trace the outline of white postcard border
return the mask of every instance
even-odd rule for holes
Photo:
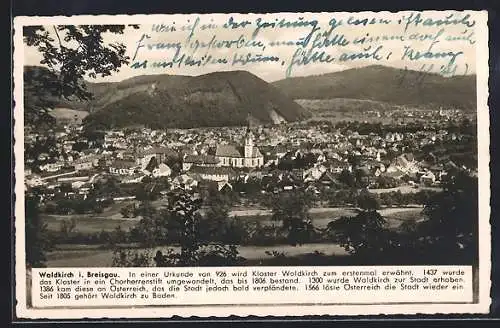
[[[477,42],[476,51],[477,100],[479,196],[479,234],[485,242],[479,242],[479,304],[469,304],[356,305],[328,306],[323,305],[305,306],[220,306],[192,307],[149,307],[118,309],[28,309],[26,305],[26,289],[24,201],[24,154],[23,107],[23,67],[24,49],[22,35],[22,26],[31,25],[40,25],[57,22],[59,24],[100,24],[104,21],[108,24],[129,24],[149,22],[154,18],[182,16],[185,15],[117,15],[38,17],[14,17],[14,94],[15,98],[14,117],[15,123],[14,127],[15,183],[15,249],[16,316],[20,318],[41,319],[122,318],[166,318],[174,316],[189,317],[194,316],[198,317],[255,316],[347,315],[410,314],[431,314],[450,313],[459,314],[488,313],[490,305],[491,234],[490,227],[490,204],[489,143],[488,74],[488,32],[487,19],[488,15],[486,11],[474,12],[476,23]],[[230,15],[236,16],[240,14],[214,14],[218,15]]]

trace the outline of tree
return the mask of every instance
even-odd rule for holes
[[[73,217],[72,219],[64,220],[61,221],[60,226],[60,231],[64,237],[64,238],[68,238],[73,231],[75,230],[76,226],[76,221]]]
[[[127,235],[125,231],[121,228],[121,225],[118,225],[113,231],[111,235],[111,239],[110,244],[115,245],[121,243],[123,243],[127,241]]]
[[[348,157],[348,162],[352,167],[353,169],[357,168],[360,164],[361,161],[359,156],[350,154]]]
[[[165,221],[161,214],[147,202],[143,202],[136,210],[135,215],[142,216],[142,217],[138,224],[131,229],[130,234],[130,241],[138,242],[143,246],[149,248],[165,244],[170,235],[166,235]]]
[[[339,181],[345,185],[349,187],[355,187],[356,180],[354,175],[349,171],[345,169],[339,174]]]
[[[121,208],[120,211],[121,215],[125,218],[129,218],[134,217],[136,209],[134,204],[130,204]]]
[[[384,189],[388,188],[392,188],[397,187],[399,183],[398,183],[397,179],[380,175],[382,176],[377,177],[376,179],[376,183],[378,184],[377,188]],[[408,175],[405,175],[405,177],[408,177]]]
[[[202,201],[190,192],[183,190],[179,190],[170,194],[167,208],[164,214],[167,226],[166,233],[171,234],[173,227],[179,235],[180,252],[170,252],[163,260],[155,261],[166,265],[181,266],[220,265],[231,265],[240,263],[243,259],[238,254],[236,246],[232,245],[225,245],[224,243],[215,241],[209,242],[203,240],[203,226],[201,223],[203,219],[200,212]],[[160,258],[163,255],[159,254]]]
[[[387,206],[388,207],[392,207],[393,203],[394,203],[392,198],[391,193],[383,193],[380,195],[381,203]]]
[[[23,36],[25,44],[30,47],[35,47],[43,57],[40,64],[46,67],[36,69],[32,67],[25,68],[24,74],[24,123],[29,128],[35,128],[51,119],[47,113],[62,99],[90,100],[93,95],[88,91],[84,78],[106,77],[119,70],[122,65],[128,63],[129,58],[125,54],[125,45],[118,43],[105,43],[102,35],[106,33],[122,34],[125,29],[125,25],[69,25],[57,26],[27,26],[23,28]],[[38,219],[39,206],[36,199],[27,197],[25,205],[27,210],[26,215],[27,236],[26,255],[27,262],[31,265],[43,265],[45,258],[44,252],[49,248],[45,237],[46,228]],[[35,152],[30,156],[37,159],[40,153]],[[47,150],[50,154],[55,145],[51,145]],[[136,24],[132,28],[139,28]]]
[[[141,213],[143,217],[137,226],[131,230],[131,239],[140,239],[144,246],[151,247],[174,243],[180,245],[180,251],[171,250],[165,255],[159,250],[154,259],[158,266],[190,266],[213,265],[231,265],[239,263],[244,259],[238,256],[238,251],[234,245],[227,245],[222,242],[206,239],[204,220],[200,212],[202,203],[201,199],[194,197],[193,193],[183,190],[177,190],[170,193],[167,206],[160,210],[151,209]],[[125,263],[124,252],[118,252],[121,257],[120,263]]]
[[[208,238],[213,237],[219,239],[225,235],[225,229],[229,220],[230,204],[228,198],[221,193],[216,190],[218,189],[208,189],[208,196],[204,203],[207,207],[205,214],[205,220],[207,228],[206,231]]]
[[[48,110],[54,107],[60,99],[66,99],[91,100],[92,94],[88,91],[84,78],[106,77],[119,70],[121,66],[129,63],[129,57],[125,55],[126,47],[120,42],[105,42],[103,37],[106,33],[123,34],[126,25],[54,25],[52,26],[26,26],[23,30],[24,41],[27,46],[36,48],[42,56],[40,63],[45,68],[39,69],[32,68],[25,70],[24,77],[25,100],[24,107],[26,125],[36,125],[47,116]],[[139,25],[129,25],[137,29]]]
[[[365,259],[371,258],[387,251],[392,248],[394,244],[391,238],[391,233],[386,227],[386,220],[375,210],[358,210],[358,214],[353,217],[344,216],[330,222],[327,226],[327,231],[335,242],[339,242],[349,253]]]
[[[49,238],[48,233],[47,226],[41,219],[39,215],[39,200],[37,195],[27,194],[25,204],[25,217],[26,261],[30,267],[44,267],[46,260],[46,252],[52,250],[52,243]]]
[[[366,192],[361,192],[358,196],[356,200],[357,206],[363,210],[375,210],[380,209],[380,199],[375,195],[365,191]]]
[[[274,201],[272,211],[272,220],[282,222],[282,228],[287,234],[288,242],[292,245],[300,245],[310,240],[314,230],[313,224],[308,212],[311,205],[311,201],[306,192],[300,191],[284,192],[280,193],[277,199]]]
[[[417,231],[419,240],[421,240],[421,247],[427,249],[429,254],[436,254],[438,249],[440,254],[446,254],[448,261],[462,261],[469,263],[477,261],[478,257],[478,230],[479,218],[478,213],[479,209],[478,204],[478,186],[477,178],[469,176],[466,172],[458,172],[457,174],[451,175],[449,180],[443,187],[443,192],[430,196],[424,208],[423,212],[427,219],[419,225]]]
[[[146,267],[150,265],[151,255],[150,251],[137,252],[139,251],[127,250],[119,247],[114,250],[113,254],[113,258],[112,267]]]
[[[363,191],[356,197],[356,202],[359,208],[356,215],[352,217],[344,216],[328,223],[327,227],[327,231],[334,241],[339,243],[351,254],[367,259],[387,251],[392,250],[397,243],[394,241],[394,237],[388,228],[386,221],[377,210],[380,208],[380,201],[377,195],[372,194],[367,191]]]

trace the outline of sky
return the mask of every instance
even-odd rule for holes
[[[326,73],[375,64],[439,73],[443,73],[441,66],[455,68],[452,74],[448,68],[443,75],[458,75],[475,73],[476,63],[476,29],[478,25],[470,26],[476,20],[473,11],[468,18],[466,12],[409,12],[395,13],[382,12],[378,13],[355,13],[252,14],[170,15],[110,17],[105,18],[97,16],[46,19],[43,25],[52,30],[50,25],[79,24],[141,24],[139,29],[127,28],[123,35],[105,35],[104,43],[120,42],[127,46],[127,55],[132,59],[135,54],[137,63],[147,60],[149,66],[144,69],[135,69],[125,65],[110,77],[91,80],[95,82],[113,82],[144,74],[164,74],[199,75],[222,70],[247,70],[269,82],[287,78],[287,69],[292,62],[299,62],[304,56],[294,55],[299,47],[295,43],[310,34],[312,39],[302,52],[310,50],[309,57],[315,51],[329,55],[332,60],[301,65],[293,64],[289,76],[306,76]],[[157,49],[158,44],[180,44],[179,54],[186,54],[198,59],[209,55],[213,58],[227,58],[230,63],[193,67],[153,68],[151,63],[172,61],[176,49]],[[208,43],[212,40],[239,40],[262,42],[261,47],[216,47],[194,49],[195,44]],[[230,65],[235,54],[245,56],[249,53],[278,57],[278,62],[255,63],[243,65]],[[311,49],[312,40],[318,37],[319,42],[326,38],[330,40],[335,36],[345,39],[348,44]],[[24,46],[24,65],[40,65],[41,55],[36,48]],[[259,24],[281,22],[300,23],[305,26],[291,28],[269,26],[258,29],[257,34],[252,36]],[[370,59],[340,59],[356,54],[371,54],[377,47],[381,47],[376,54],[380,60]],[[293,41],[294,46],[272,46],[268,43],[276,41]],[[175,27],[161,32],[153,31],[153,24]],[[224,24],[229,22],[231,16],[233,23],[230,28],[223,28]],[[245,21],[250,22],[245,27],[234,25]],[[365,38],[365,43],[355,44],[355,40]],[[189,28],[198,18],[195,30]],[[203,29],[202,24],[211,25]],[[384,38],[393,38],[389,40],[379,41]],[[433,54],[421,55],[427,51]]]

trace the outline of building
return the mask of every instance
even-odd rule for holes
[[[218,159],[221,166],[241,167],[248,168],[256,168],[264,165],[264,157],[258,148],[254,144],[254,135],[249,128],[245,136],[244,146],[240,147],[232,145],[219,145],[216,147],[215,156]]]
[[[168,177],[171,175],[172,171],[169,166],[163,163],[160,163],[157,168],[154,169],[152,173],[153,176],[156,177]]]
[[[175,179],[172,180],[171,189],[174,190],[180,188],[180,189],[191,190],[196,187],[198,186],[198,181],[189,175],[185,174],[173,178]]]
[[[61,170],[63,166],[64,165],[60,162],[56,162],[54,163],[48,163],[40,166],[40,170],[53,173],[53,172],[57,172]]]
[[[136,159],[136,163],[140,165],[144,168],[148,165],[152,158],[156,158],[158,163],[162,163],[166,161],[170,156],[175,158],[179,155],[174,151],[166,147],[160,146],[155,146],[145,150],[140,151],[137,155]]]
[[[420,182],[425,185],[431,185],[436,181],[436,177],[430,170],[420,177]]]
[[[235,175],[231,168],[225,167],[216,167],[198,166],[194,166],[190,169],[189,173],[197,175],[201,180],[216,181],[216,182],[223,181],[229,181],[230,178]]]
[[[80,171],[85,170],[89,170],[96,166],[98,166],[100,157],[98,156],[89,156],[87,157],[83,157],[79,158],[72,162],[75,169],[75,170]]]
[[[182,168],[184,171],[188,171],[192,166],[201,166],[212,167],[219,166],[220,161],[219,160],[216,156],[210,155],[186,155],[183,160]]]
[[[138,169],[139,169],[137,165],[134,161],[117,160],[113,162],[109,168],[109,172],[112,174],[125,175],[134,175]]]

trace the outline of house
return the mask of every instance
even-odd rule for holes
[[[288,152],[288,148],[282,145],[275,147],[275,153],[278,159],[280,159],[284,157]]]
[[[182,168],[184,171],[188,171],[192,166],[201,166],[212,167],[219,166],[220,161],[216,156],[210,155],[185,155],[183,161]]]
[[[314,185],[312,184],[308,186],[305,190],[305,191],[310,193],[317,194],[315,195],[321,194],[320,190],[318,190],[318,188]]]
[[[340,173],[345,170],[352,172],[352,164],[351,166],[348,162],[344,162],[337,160],[330,160],[330,164],[329,164],[331,172]]]
[[[54,163],[48,163],[40,166],[40,170],[48,172],[57,172],[62,169],[63,165],[61,162],[56,162]]]
[[[233,189],[232,185],[228,182],[224,181],[221,181],[217,182],[217,187],[220,192],[228,192],[233,190]]]
[[[430,171],[429,171],[420,177],[420,182],[423,184],[428,185],[432,185],[436,180],[436,176]]]
[[[412,173],[418,172],[417,162],[415,160],[413,154],[409,153],[408,153],[398,156],[394,161],[394,166],[395,166],[399,169],[406,172],[414,172]]]
[[[64,140],[63,146],[63,150],[66,152],[70,152],[73,148],[74,143],[75,145],[75,141],[71,140],[67,140],[65,142]]]
[[[428,170],[429,170],[435,175],[437,179],[442,179],[442,177],[447,175],[448,173],[448,171],[445,165],[443,164],[437,164],[429,167]]]
[[[31,187],[33,187],[40,186],[44,184],[43,180],[38,176],[32,176],[31,178],[27,178],[26,180],[26,184]]]
[[[146,167],[154,156],[158,163],[164,163],[167,158],[172,157],[177,157],[178,153],[166,147],[160,146],[154,146],[154,147],[144,150],[138,153],[136,160],[137,164],[141,165],[141,167]]]
[[[304,182],[306,182],[317,181],[323,174],[326,170],[326,167],[325,167],[321,165],[317,165],[315,166],[305,171],[304,170],[303,176]]]
[[[199,182],[189,175],[185,174],[182,175],[178,176],[172,180],[171,188],[172,190],[179,189],[192,190],[192,189],[197,187]]]
[[[116,160],[110,165],[109,170],[110,174],[125,175],[134,175],[139,168],[137,164],[133,161],[120,160]]]
[[[260,167],[264,165],[264,157],[258,148],[254,144],[254,136],[250,129],[247,129],[247,134],[246,132],[244,146],[240,147],[237,147],[233,145],[217,145],[215,153],[215,157],[219,160],[221,166],[244,167],[249,168],[253,168]]]
[[[378,167],[373,167],[372,170],[372,175],[376,177],[379,177],[382,173],[381,169]]]
[[[88,170],[92,169],[95,166],[97,166],[99,158],[89,157],[81,157],[83,158],[79,158],[72,162],[72,164],[77,171]]]
[[[319,183],[324,186],[329,187],[334,186],[336,183],[337,185],[337,180],[331,172],[327,171],[325,171],[318,180]]]
[[[172,171],[169,166],[163,163],[160,163],[157,168],[154,169],[152,173],[153,176],[156,177],[168,177],[171,175]]]
[[[212,181],[200,181],[199,185],[198,183],[198,188],[200,192],[202,198],[206,198],[208,197],[211,190],[214,191],[216,190],[220,192],[228,192],[232,191],[233,188],[231,184],[227,182],[223,181],[218,182]]]
[[[380,176],[388,177],[391,178],[400,179],[408,173],[406,172],[405,172],[398,168],[393,166],[389,166],[386,171],[380,174]]]
[[[82,186],[86,184],[86,182],[84,181],[74,181],[76,182],[72,182],[71,185],[72,189],[76,189],[79,190]]]
[[[131,175],[126,175],[128,176],[121,181],[121,182],[125,184],[134,184],[141,183],[145,176],[143,174],[137,173],[135,173]]]
[[[218,167],[196,166],[192,166],[189,171],[189,173],[198,175],[201,180],[216,181],[229,181],[229,178],[235,174],[230,168],[224,167]]]

